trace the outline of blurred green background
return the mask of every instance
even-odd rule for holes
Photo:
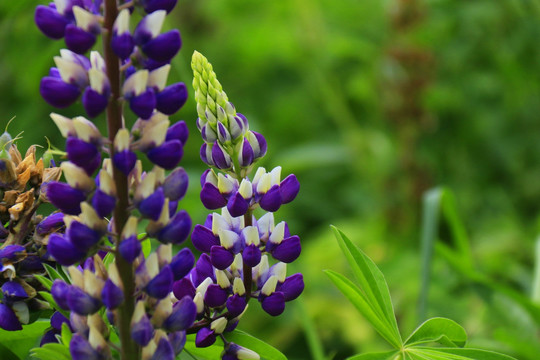
[[[248,117],[252,129],[266,135],[269,151],[263,165],[270,168],[281,164],[284,175],[295,173],[303,186],[297,200],[279,210],[275,217],[288,221],[292,230],[303,238],[303,255],[290,269],[305,274],[306,290],[299,302],[290,304],[283,316],[273,319],[253,307],[241,327],[283,350],[292,359],[312,359],[307,333],[314,328],[327,356],[338,360],[359,352],[385,349],[385,345],[321,272],[327,268],[349,272],[329,229],[330,223],[339,226],[379,265],[387,277],[402,330],[407,334],[418,324],[417,307],[420,285],[420,219],[422,194],[431,187],[445,185],[454,191],[470,240],[478,270],[495,281],[530,296],[533,279],[534,241],[540,231],[540,43],[540,0],[292,0],[288,1],[210,0],[180,0],[166,26],[180,28],[185,45],[174,61],[169,82],[191,82],[190,58],[194,48],[208,57],[236,109]],[[25,130],[19,147],[46,143],[44,136],[61,149],[65,143],[47,114],[55,110],[68,117],[83,114],[80,104],[61,111],[50,108],[38,94],[39,79],[47,73],[64,42],[47,40],[33,24],[33,11],[39,0],[0,1],[0,127],[16,116],[9,129],[12,134]],[[521,359],[538,359],[538,327],[520,307],[501,295],[475,285],[455,272],[446,262],[436,257],[427,315],[449,317],[464,325],[470,336],[470,344],[507,352]],[[192,176],[192,187],[183,205],[199,224],[209,212],[198,203],[198,177],[205,168],[197,156],[201,141],[195,125],[195,103],[192,98],[172,120],[185,119],[192,131],[182,164]],[[103,129],[103,117],[95,121]]]

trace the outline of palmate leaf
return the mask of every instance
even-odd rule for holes
[[[409,337],[405,342],[406,347],[407,346],[430,343],[434,342],[449,347],[461,347],[465,346],[467,339],[467,335],[464,329],[454,321],[446,318],[431,318],[419,326]]]
[[[326,271],[327,274],[341,291],[347,288],[347,294],[343,293],[350,299],[356,299],[353,303],[357,308],[372,324],[375,328],[390,344],[396,348],[401,348],[402,342],[395,316],[388,287],[383,274],[368,256],[364,253],[345,236],[338,228],[332,227],[335,236],[338,243],[353,271],[356,278],[359,283],[359,288],[349,280],[337,273],[332,271]]]
[[[401,339],[394,314],[389,292],[383,275],[374,263],[362,252],[340,231],[334,228],[339,243],[349,262],[354,269],[361,286],[357,286],[344,276],[334,271],[326,270],[325,272],[339,289],[374,327],[376,331],[392,345],[396,350],[385,352],[361,354],[348,358],[348,360],[511,360],[516,360],[509,356],[486,350],[463,348],[467,340],[466,332],[460,325],[450,319],[442,318],[432,318],[423,323],[409,336],[404,345]],[[438,343],[446,347],[426,347],[431,343]],[[393,322],[388,318],[391,313]]]

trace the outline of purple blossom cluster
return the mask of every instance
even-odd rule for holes
[[[81,97],[84,108],[88,116],[92,118],[102,113],[108,106],[111,95],[111,86],[104,60],[97,51],[92,51],[89,57],[84,56],[94,45],[98,36],[103,32],[102,23],[103,2],[99,0],[56,0],[48,6],[41,5],[36,8],[35,19],[38,28],[47,36],[54,39],[64,38],[67,48],[61,51],[59,56],[54,57],[55,67],[51,68],[48,75],[41,80],[40,93],[49,104],[58,108],[63,108],[72,104]],[[121,61],[124,78],[122,89],[122,95],[132,111],[141,119],[149,119],[155,111],[171,116],[180,109],[187,99],[187,90],[184,83],[166,84],[172,58],[178,53],[182,44],[180,33],[176,29],[160,34],[167,13],[174,8],[176,1],[142,1],[142,7],[147,13],[131,31],[130,24],[134,5],[130,2],[119,12],[112,29],[111,44],[112,50]]]
[[[176,0],[117,1],[113,0],[56,0],[47,6],[37,6],[35,14],[36,24],[43,33],[54,40],[64,38],[67,48],[54,58],[55,65],[41,81],[40,93],[51,106],[64,109],[80,98],[89,119],[107,111],[108,136],[104,136],[93,122],[82,116],[70,118],[54,113],[50,116],[66,139],[66,160],[60,165],[66,181],[49,181],[45,187],[46,198],[60,211],[43,222],[43,229],[62,227],[63,232],[51,231],[46,240],[48,252],[57,263],[66,267],[70,280],[57,279],[51,284],[52,303],[60,312],[55,313],[42,344],[55,340],[65,322],[73,333],[70,343],[72,359],[111,359],[118,353],[122,359],[173,360],[183,350],[187,334],[195,334],[195,346],[208,347],[220,338],[224,344],[222,359],[260,359],[259,354],[226,340],[224,334],[235,328],[252,298],[258,300],[265,311],[274,317],[284,312],[286,303],[298,297],[304,289],[302,274],[287,275],[287,265],[299,257],[301,250],[300,237],[292,235],[286,222],[275,223],[273,212],[296,198],[300,184],[294,174],[281,179],[281,167],[268,171],[260,167],[250,179],[255,162],[267,153],[267,142],[261,134],[250,130],[247,118],[235,110],[217,79],[210,63],[199,53],[194,54],[192,65],[195,75],[193,82],[198,115],[197,124],[204,141],[200,151],[201,159],[211,167],[201,178],[201,201],[208,209],[222,212],[209,215],[204,225],[197,225],[192,234],[192,243],[202,254],[197,261],[188,247],[173,254],[173,245],[183,244],[193,228],[189,214],[177,207],[186,193],[189,178],[183,168],[178,167],[189,133],[184,121],[172,123],[169,119],[186,103],[187,89],[183,83],[167,84],[171,60],[183,45],[178,30],[161,31],[167,14],[175,7]],[[125,103],[138,119],[131,124],[122,116]],[[120,345],[111,345],[110,325],[119,330]],[[159,245],[154,251],[144,252],[142,242],[149,240]],[[100,34],[103,40],[104,55],[92,50]],[[144,170],[141,155],[149,161],[151,168]]]
[[[54,59],[55,65],[41,82],[40,91],[44,99],[53,106],[60,108],[69,106],[80,98],[88,116],[92,118],[107,110],[108,136],[103,136],[96,125],[85,117],[79,116],[72,119],[55,113],[50,116],[66,139],[66,160],[60,164],[66,181],[50,181],[45,188],[47,199],[61,212],[57,216],[66,232],[51,234],[47,240],[49,253],[60,264],[66,267],[71,281],[55,280],[50,289],[55,306],[70,317],[55,314],[42,343],[54,341],[63,323],[67,323],[74,334],[69,345],[72,359],[111,359],[117,351],[110,343],[110,324],[120,330],[120,353],[122,359],[173,359],[183,350],[187,330],[196,319],[196,305],[190,297],[175,298],[172,292],[173,282],[187,276],[196,261],[190,250],[185,249],[173,255],[172,247],[185,241],[191,232],[192,222],[186,211],[177,209],[186,192],[189,178],[183,168],[178,167],[188,135],[188,129],[183,120],[172,124],[169,118],[183,106],[187,98],[187,89],[183,83],[167,85],[171,60],[181,48],[181,38],[177,29],[161,33],[166,14],[174,8],[176,1],[156,0],[118,3],[110,0],[56,0],[48,6],[38,6],[35,15],[36,25],[46,35],[55,39],[65,38],[66,48]],[[138,118],[130,127],[122,113],[124,102]],[[148,239],[162,243],[154,252],[144,253],[142,243]],[[92,50],[99,34],[103,35],[104,55]],[[140,155],[148,159],[152,167],[144,170]],[[145,14],[134,24],[139,9]]]
[[[171,295],[173,281],[186,275],[192,268],[194,261],[194,255],[187,248],[173,256],[171,244],[161,246],[146,258],[140,255],[134,260],[136,265],[136,305],[131,320],[131,337],[142,349],[142,357],[146,359],[174,359],[182,350],[186,340],[186,331],[196,319],[196,307],[189,297],[178,300]],[[99,358],[111,358],[111,351],[106,341],[108,335],[106,323],[98,312],[105,307],[108,322],[115,325],[118,316],[117,309],[123,305],[125,299],[124,286],[115,263],[106,266],[99,255],[95,255],[78,267],[72,266],[68,268],[72,284],[57,279],[52,285],[51,294],[59,307],[70,312],[69,320],[65,319],[75,333],[70,345],[71,354],[74,359]],[[133,216],[127,223],[130,228],[136,226],[136,220]],[[58,328],[52,319],[52,333],[56,332]]]
[[[296,299],[304,289],[303,275],[299,273],[287,276],[287,264],[297,259],[301,251],[300,237],[292,235],[286,222],[275,223],[274,214],[281,206],[294,200],[299,190],[299,182],[293,174],[281,181],[281,168],[277,167],[269,172],[259,167],[251,181],[249,175],[256,160],[265,155],[267,146],[263,136],[249,130],[249,125],[245,116],[236,113],[234,106],[229,102],[209,62],[199,53],[195,52],[192,62],[195,77],[193,82],[199,117],[197,123],[204,141],[201,150],[201,159],[212,167],[202,175],[201,182],[202,190],[200,195],[203,204],[210,210],[221,208],[221,214],[215,213],[209,215],[203,225],[196,225],[191,236],[194,247],[203,253],[189,274],[174,283],[173,292],[177,298],[191,297],[197,306],[197,321],[190,331],[196,331],[196,347],[206,347],[212,345],[219,336],[234,329],[247,308],[250,298],[258,299],[264,311],[273,316],[283,314],[286,302]],[[253,212],[259,208],[267,212],[257,218]],[[259,358],[251,353],[245,358]],[[222,358],[235,358],[225,353]]]

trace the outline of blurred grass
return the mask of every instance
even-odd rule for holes
[[[169,81],[191,82],[190,57],[195,48],[208,57],[235,107],[249,118],[252,129],[265,134],[270,148],[264,167],[283,166],[283,174],[295,173],[303,186],[297,200],[275,214],[303,238],[303,256],[290,270],[304,272],[307,286],[302,301],[322,342],[325,355],[339,360],[358,351],[383,350],[384,345],[322,274],[326,267],[347,273],[327,225],[336,224],[375,260],[387,277],[396,306],[396,313],[406,333],[416,326],[415,308],[419,292],[420,253],[419,246],[421,195],[426,188],[442,184],[455,191],[457,207],[471,240],[472,255],[484,275],[529,295],[533,277],[534,241],[540,230],[539,206],[540,190],[540,46],[540,0],[457,1],[445,0],[303,0],[264,2],[242,1],[180,0],[166,26],[180,28],[185,45],[174,62]],[[18,116],[9,129],[14,133],[24,130],[23,149],[34,142],[45,146],[44,135],[61,148],[64,142],[47,115],[54,110],[39,97],[39,79],[46,74],[63,43],[48,40],[33,26],[33,9],[41,0],[0,1],[0,128],[13,116]],[[499,295],[484,297],[442,260],[434,259],[428,315],[448,316],[466,326],[473,342],[499,349],[501,342],[518,341],[520,333],[535,327],[525,320],[512,331],[513,317],[524,318],[518,308],[505,313],[509,305]],[[292,305],[281,318],[269,318],[253,306],[250,310],[262,317],[246,317],[242,327],[284,350],[291,359],[307,359],[310,339],[303,332],[297,309]],[[204,168],[197,154],[201,142],[195,124],[196,114],[193,97],[172,120],[185,119],[191,131],[182,165],[188,170],[192,185],[182,205],[198,224],[209,213],[198,204],[198,177]],[[68,117],[82,114],[81,105],[59,111]],[[103,129],[103,117],[95,121]],[[523,340],[522,349],[532,346]],[[520,358],[527,358],[525,349]]]

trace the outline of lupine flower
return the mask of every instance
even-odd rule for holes
[[[215,213],[209,215],[203,225],[196,225],[192,235],[193,245],[203,253],[190,273],[173,284],[173,292],[177,298],[191,297],[197,306],[199,325],[195,342],[197,347],[206,347],[213,344],[217,336],[235,328],[246,309],[251,298],[257,299],[264,311],[273,316],[279,315],[285,310],[286,302],[298,298],[304,287],[302,274],[286,275],[286,264],[295,260],[301,253],[300,237],[291,234],[288,225],[283,221],[275,225],[273,212],[294,199],[299,192],[299,182],[293,174],[281,181],[281,166],[269,172],[260,167],[251,180],[248,176],[255,162],[267,153],[267,145],[263,135],[249,130],[248,118],[236,112],[235,107],[230,103],[209,62],[199,53],[195,52],[192,61],[195,94],[198,114],[197,124],[204,142],[200,150],[201,159],[211,167],[201,177],[201,201],[209,210],[221,209],[221,214]],[[258,354],[227,342],[222,359],[259,359]],[[259,207],[267,213],[257,219],[252,212]],[[203,314],[213,314],[211,318],[203,318]],[[273,258],[273,265],[268,261]]]
[[[98,52],[92,51],[89,58],[84,56],[93,46],[102,30],[100,22],[101,12],[100,1],[91,1],[85,2],[66,0],[56,2],[55,6],[37,6],[35,16],[36,24],[45,35],[55,39],[64,38],[68,49],[62,50],[60,56],[55,57],[56,67],[51,68],[49,75],[43,78],[40,85],[40,92],[45,100],[54,107],[63,108],[73,104],[82,94],[82,102],[88,116],[92,118],[102,113],[108,105],[110,94],[110,83],[107,77],[105,64]],[[133,66],[128,67],[123,86],[123,95],[129,102],[131,110],[142,119],[149,119],[155,110],[167,115],[172,115],[180,109],[187,99],[187,90],[183,83],[172,84],[167,86],[168,64],[181,47],[181,38],[177,29],[160,34],[165,15],[175,6],[176,1],[158,1],[145,1],[143,5],[148,14],[137,25],[132,33],[130,29],[131,14],[129,9],[121,10],[113,26],[111,46],[116,55],[129,65],[131,57],[134,62],[144,64],[144,68],[137,71]],[[176,145],[168,145],[167,150],[178,150]]]
[[[207,60],[196,52],[193,60],[195,96],[199,118],[197,124],[204,141],[200,156],[212,169],[203,176],[201,198],[207,208],[223,210],[209,216],[205,224],[197,226],[192,237],[195,246],[204,252],[197,262],[188,248],[173,256],[171,244],[181,244],[189,235],[192,225],[188,212],[178,209],[178,204],[185,194],[188,183],[186,171],[178,167],[188,135],[187,126],[183,121],[172,124],[168,117],[178,111],[188,99],[184,83],[167,84],[171,60],[182,46],[179,30],[160,32],[166,15],[176,5],[176,0],[125,1],[115,19],[103,11],[102,1],[56,0],[49,7],[37,6],[35,21],[44,34],[55,39],[64,38],[69,50],[62,50],[49,74],[41,80],[40,93],[50,105],[61,108],[69,106],[80,98],[89,118],[97,117],[109,106],[118,106],[119,114],[106,113],[113,132],[104,137],[93,123],[82,117],[70,119],[57,114],[51,115],[66,140],[67,161],[61,164],[66,182],[52,177],[41,191],[62,212],[43,223],[37,235],[46,241],[49,257],[68,267],[71,283],[56,279],[51,288],[52,297],[60,308],[70,312],[69,324],[74,332],[70,344],[70,354],[75,359],[106,359],[111,357],[109,328],[100,314],[106,312],[106,321],[121,329],[122,340],[139,345],[143,359],[174,359],[182,350],[188,333],[196,332],[196,346],[209,346],[220,336],[234,329],[245,312],[250,299],[257,298],[265,311],[272,315],[283,313],[285,302],[295,299],[303,290],[303,277],[299,274],[286,277],[286,263],[298,258],[301,250],[299,236],[292,236],[285,222],[274,225],[273,212],[296,197],[300,185],[293,174],[281,181],[280,167],[270,171],[259,169],[252,180],[248,177],[254,163],[268,152],[264,136],[250,130],[248,121],[229,101]],[[2,271],[9,275],[14,273],[13,262],[24,256],[24,248],[5,248]],[[118,61],[106,62],[95,50],[85,57],[103,31],[102,24],[107,27],[103,46],[118,57]],[[257,354],[226,341],[223,358],[258,358]],[[9,282],[3,289],[6,298],[18,303],[30,294],[16,282]],[[0,307],[6,327],[16,327],[10,319],[25,316],[24,308],[18,306]],[[148,238],[158,239],[162,244],[148,255],[143,252],[141,242]],[[138,118],[131,127],[123,117],[121,103],[125,103]],[[0,178],[18,182],[14,167],[5,167]],[[143,153],[153,167],[145,170],[138,156]],[[257,218],[252,213],[258,206],[271,213]],[[141,8],[147,14],[135,25],[136,8]],[[146,223],[146,234],[139,234],[137,228],[140,223]]]

